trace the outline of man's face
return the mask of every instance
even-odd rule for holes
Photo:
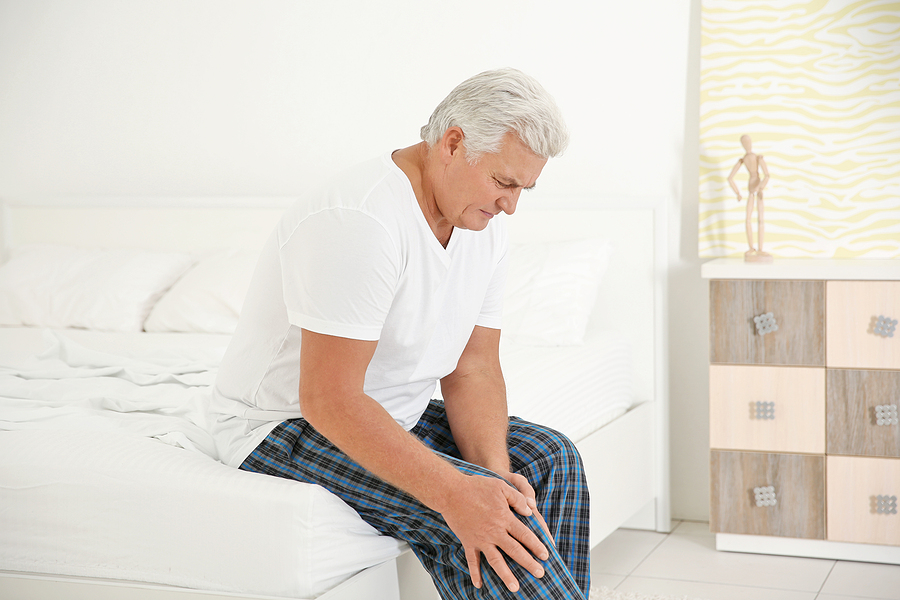
[[[507,134],[499,153],[484,153],[475,164],[468,164],[464,149],[456,151],[445,170],[440,196],[435,197],[442,216],[455,227],[479,231],[484,229],[492,217],[502,211],[510,215],[514,214],[521,190],[533,187],[547,160],[536,155],[514,134]]]

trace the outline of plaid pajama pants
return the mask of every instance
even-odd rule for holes
[[[520,593],[511,593],[483,558],[481,567],[483,584],[480,590],[472,585],[463,548],[440,514],[430,509],[408,494],[372,475],[340,451],[303,419],[291,420],[280,424],[241,465],[240,469],[321,485],[339,497],[358,512],[363,519],[381,533],[407,542],[430,574],[442,598],[457,600],[482,598],[582,599],[587,597],[590,585],[588,518],[588,491],[580,458],[573,444],[558,432],[511,416],[508,441],[512,470],[526,477],[535,490],[538,508],[555,539],[550,541],[535,517],[517,516],[535,532],[550,552],[550,558],[543,562],[545,575],[539,580],[512,560],[506,560],[520,584]],[[466,474],[498,477],[492,472],[462,460],[452,437],[442,402],[433,400],[411,433]]]

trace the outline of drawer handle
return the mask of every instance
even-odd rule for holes
[[[884,337],[893,337],[898,321],[895,319],[881,315],[877,317],[873,332],[877,335]]]
[[[879,405],[875,407],[876,425],[881,426],[888,426],[900,424],[900,418],[898,418],[898,406],[894,404],[889,405]]]
[[[762,420],[774,420],[775,416],[775,403],[771,402],[757,401],[755,404],[755,418]]]
[[[758,507],[771,507],[777,504],[776,494],[773,486],[766,486],[762,487],[758,487],[754,488],[754,493],[756,505]]]
[[[772,332],[777,331],[779,327],[772,312],[768,312],[755,317],[753,318],[758,334],[761,335],[765,335]]]
[[[877,514],[897,514],[897,496],[893,495],[876,495],[876,510]]]

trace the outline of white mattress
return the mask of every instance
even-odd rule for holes
[[[399,555],[404,545],[377,533],[339,499],[319,487],[236,470],[218,463],[204,426],[206,394],[228,340],[227,336],[188,334],[116,334],[71,330],[56,334],[28,328],[0,328],[0,501],[0,570],[85,576],[158,583],[206,590],[298,598],[314,598],[360,570]],[[580,347],[540,348],[504,343],[501,351],[511,413],[558,429],[577,441],[628,409],[633,401],[633,376],[628,347],[620,338],[601,336]]]
[[[394,539],[380,536],[341,500],[317,486],[239,471],[212,460],[197,421],[203,419],[201,399],[216,370],[203,360],[217,364],[228,338],[183,334],[106,334],[68,330],[64,339],[75,338],[94,349],[112,349],[131,356],[153,356],[165,383],[156,383],[139,364],[108,357],[106,361],[130,365],[124,369],[96,367],[105,357],[80,351],[78,346],[64,343],[56,358],[47,355],[40,361],[25,361],[25,355],[44,346],[40,330],[0,328],[0,365],[16,364],[16,369],[0,369],[0,537],[0,570],[70,575],[159,583],[205,590],[296,598],[315,598],[358,571],[397,556],[404,547]],[[64,368],[58,356],[79,365],[77,379],[65,382],[55,379]],[[183,405],[174,409],[152,393],[160,384]],[[181,378],[198,385],[172,383],[173,371]],[[63,399],[58,391],[64,382],[72,388]],[[144,412],[135,407],[139,401],[152,402]],[[150,386],[139,385],[141,378],[150,377]],[[129,371],[132,381],[119,375]],[[117,397],[108,396],[111,384]]]
[[[554,428],[577,442],[626,412],[635,403],[635,378],[630,346],[623,336],[611,332],[591,336],[582,346],[542,347],[519,345],[505,339],[501,340],[501,364],[506,381],[509,413],[527,420]]]

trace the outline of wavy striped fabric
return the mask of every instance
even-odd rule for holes
[[[745,201],[738,203],[726,177],[744,152],[739,140],[744,133],[753,137],[753,152],[764,156],[772,177],[765,191],[765,250],[776,257],[865,258],[900,258],[900,2],[880,0],[821,0],[817,1],[759,0],[702,0],[699,251],[701,257],[740,256],[748,249],[745,222],[748,175],[743,166],[735,179]]]

